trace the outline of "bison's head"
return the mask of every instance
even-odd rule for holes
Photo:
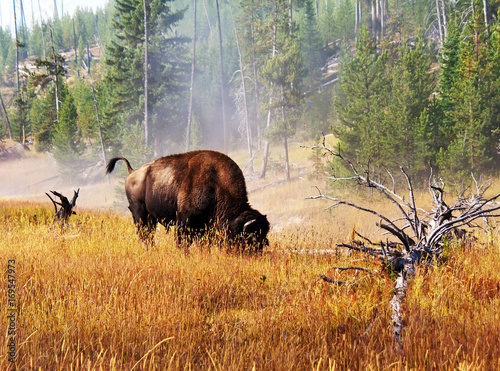
[[[261,250],[269,244],[267,237],[270,226],[266,216],[256,210],[250,209],[242,213],[234,220],[230,224],[230,230],[232,234],[238,238],[242,238],[245,243],[249,246],[251,246]]]

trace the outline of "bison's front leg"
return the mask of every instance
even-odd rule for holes
[[[177,247],[182,250],[183,250],[187,253],[189,250],[189,248],[193,242],[195,237],[195,234],[193,230],[188,228],[185,223],[177,223],[176,228],[176,239]]]

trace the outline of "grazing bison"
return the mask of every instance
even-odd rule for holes
[[[268,243],[267,236],[269,225],[267,218],[249,205],[244,177],[242,171],[234,161],[224,154],[215,151],[201,150],[163,157],[146,164],[135,170],[130,165],[129,161],[122,157],[113,158],[108,163],[106,173],[112,172],[117,161],[122,160],[126,163],[129,175],[125,182],[125,189],[130,209],[140,237],[149,242],[158,222],[167,227],[176,223],[178,242],[183,235],[190,243],[195,235],[202,235],[210,225],[227,232],[227,237],[232,240],[252,245],[260,249]]]

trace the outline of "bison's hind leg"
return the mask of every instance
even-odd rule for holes
[[[188,223],[178,222],[176,226],[176,237],[177,243],[179,247],[184,247],[188,248],[193,242],[201,236],[201,231],[197,228],[193,228],[193,226]]]
[[[146,250],[154,245],[154,233],[156,229],[157,223],[157,219],[150,214],[147,210],[144,204],[135,204],[129,206],[129,210],[131,211],[137,231],[139,237],[143,243]]]

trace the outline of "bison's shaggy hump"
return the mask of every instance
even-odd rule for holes
[[[172,224],[178,225],[178,239],[184,236],[190,239],[195,235],[202,234],[209,225],[226,230],[229,238],[233,240],[244,240],[261,248],[266,244],[269,225],[267,218],[249,205],[244,177],[242,171],[234,161],[224,154],[215,151],[201,150],[163,157],[146,164],[135,170],[131,166],[128,160],[122,157],[117,157],[110,160],[107,166],[107,173],[112,172],[117,161],[122,160],[126,163],[129,175],[125,182],[125,189],[132,214],[140,236],[143,240],[149,240],[158,222],[167,227]]]

